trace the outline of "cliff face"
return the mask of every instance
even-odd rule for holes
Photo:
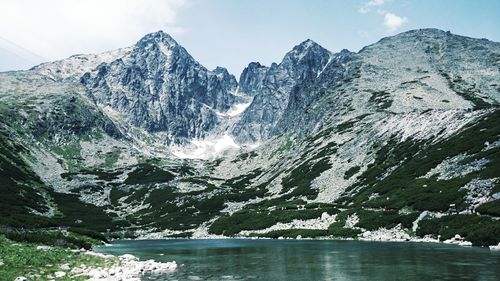
[[[297,85],[315,79],[332,59],[333,54],[316,43],[311,40],[306,40],[287,53],[280,64],[274,64],[268,68],[252,63],[244,70],[240,80],[243,91],[248,92],[254,95],[254,99],[248,108],[243,113],[240,120],[233,128],[233,133],[238,141],[245,142],[257,142],[268,138],[272,129],[280,119],[289,101],[291,91]]]
[[[239,99],[234,95],[237,85],[235,78],[222,68],[218,68],[213,71],[209,71],[192,58],[187,51],[167,34],[162,32],[146,35],[127,53],[117,60],[99,65],[96,70],[86,74],[81,78],[81,82],[87,89],[87,93],[96,103],[125,115],[128,123],[134,126],[143,128],[150,132],[165,132],[167,136],[166,143],[181,143],[189,139],[202,137],[219,124],[217,112],[226,112]]]

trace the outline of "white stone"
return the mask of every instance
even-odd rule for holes
[[[67,263],[62,265],[61,264],[60,269],[66,271],[70,270],[70,268],[69,264],[68,265]]]
[[[66,273],[62,271],[58,271],[54,273],[55,277],[57,278],[61,278],[67,275],[66,274]]]
[[[36,249],[39,250],[47,251],[53,248],[51,246],[39,245],[41,246],[37,246]]]
[[[122,260],[129,261],[134,261],[138,260],[138,258],[132,255],[128,254],[125,254],[118,257]]]
[[[491,250],[500,251],[500,242],[498,245],[495,245],[489,246],[490,251]]]

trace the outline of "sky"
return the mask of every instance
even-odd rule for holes
[[[222,66],[238,77],[243,69],[249,62],[256,61],[266,65],[281,61],[285,53],[304,40],[311,39],[333,52],[345,49],[356,51],[385,37],[412,29],[432,27],[471,37],[484,38],[500,42],[500,1],[492,0],[294,0],[43,0],[0,0],[0,71],[26,69],[42,62],[61,59],[74,54],[102,52],[132,45],[147,33],[163,30],[173,36],[192,56],[209,69]]]

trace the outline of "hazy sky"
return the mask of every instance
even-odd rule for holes
[[[297,44],[309,38],[332,51],[338,51],[344,48],[354,51],[377,41],[382,37],[417,28],[434,27],[462,35],[500,41],[500,1],[490,0],[338,0],[139,0],[0,0],[0,70],[24,69],[44,61],[60,59],[74,54],[99,52],[132,45],[146,33],[163,30],[169,33],[193,55],[197,60],[210,69],[218,65],[226,67],[237,76],[250,61],[258,61],[267,65],[281,60],[284,54]]]

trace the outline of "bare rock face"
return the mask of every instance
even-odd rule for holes
[[[255,95],[254,100],[242,115],[240,121],[234,126],[233,133],[240,142],[253,142],[266,139],[270,134],[271,129],[276,125],[284,111],[288,103],[291,91],[296,86],[317,77],[333,57],[332,53],[311,40],[306,40],[287,53],[280,64],[273,64],[268,68],[260,66],[260,64],[252,63],[244,70],[240,80],[240,85],[242,85],[242,90],[251,94]]]
[[[240,76],[239,83],[239,90],[250,96],[254,96],[258,94],[262,89],[266,75],[269,69],[269,67],[264,66],[257,62],[252,62],[245,68]]]
[[[240,142],[253,142],[266,140],[273,136],[289,133],[306,135],[341,121],[368,114],[377,113],[381,115],[406,114],[431,110],[468,110],[490,108],[500,104],[500,90],[497,81],[500,76],[499,66],[500,44],[483,39],[476,39],[456,35],[436,29],[421,29],[406,32],[382,39],[356,53],[345,50],[335,54],[328,52],[310,40],[303,42],[288,53],[279,65],[274,64],[269,68],[265,68],[255,63],[250,64],[243,73],[240,79],[240,88],[255,95],[253,102],[242,115],[241,119],[233,129],[233,133]]]
[[[98,104],[106,106],[127,116],[129,124],[143,128],[150,132],[166,132],[168,136],[165,142],[170,143],[181,142],[186,139],[201,137],[207,132],[213,129],[219,122],[216,112],[225,112],[239,99],[232,93],[236,90],[237,84],[236,79],[223,68],[218,68],[213,71],[209,71],[190,56],[186,50],[167,34],[161,31],[156,33],[148,34],[135,45],[130,52],[117,60],[99,65],[95,71],[86,74],[80,79],[87,89],[87,94]]]

